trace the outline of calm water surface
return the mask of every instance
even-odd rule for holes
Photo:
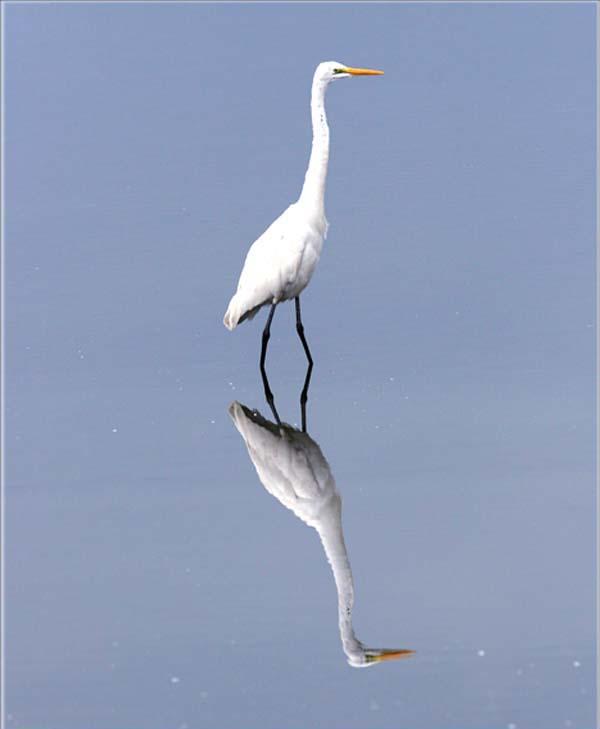
[[[6,11],[7,243],[7,727],[78,729],[394,728],[429,729],[590,729],[594,724],[595,687],[594,284],[595,7],[522,5],[243,6],[13,5]],[[230,335],[220,323],[248,245],[298,193],[308,154],[308,93],[314,65],[327,58],[386,69],[385,78],[336,85],[327,97],[333,144],[327,205],[331,229],[318,272],[303,298],[303,318],[315,360],[306,437],[267,426],[241,437],[243,406],[270,418],[262,393],[257,360],[264,315]],[[305,361],[294,327],[293,305],[284,305],[276,312],[267,364],[281,419],[297,427]],[[363,655],[352,634],[368,648],[411,649],[412,656],[356,669]]]

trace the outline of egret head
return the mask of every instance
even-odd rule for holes
[[[350,67],[336,61],[322,62],[316,69],[315,78],[327,83],[333,80],[344,78],[348,78],[352,76],[366,76],[383,75],[384,71],[371,69]]]

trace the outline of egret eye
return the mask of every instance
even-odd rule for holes
[[[336,68],[332,70],[334,74],[339,74],[344,72],[343,69]]]

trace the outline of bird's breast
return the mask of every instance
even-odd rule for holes
[[[323,243],[322,237],[315,235],[310,235],[295,252],[293,257],[288,260],[282,277],[283,299],[290,299],[299,295],[308,284],[315,270],[320,257]]]

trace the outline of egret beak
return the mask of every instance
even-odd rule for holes
[[[367,652],[366,657],[366,663],[376,663],[400,659],[407,658],[414,654],[415,651],[406,649],[394,650],[388,650],[385,649],[381,650]]]
[[[383,75],[385,71],[379,70],[362,68],[358,68],[346,67],[345,72],[346,73],[357,76],[360,75]]]

